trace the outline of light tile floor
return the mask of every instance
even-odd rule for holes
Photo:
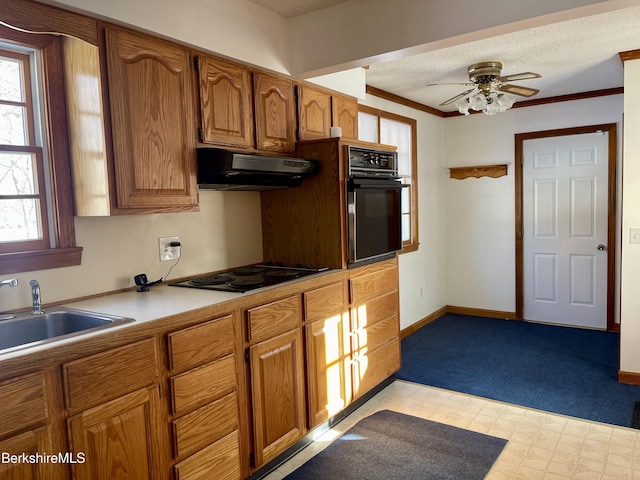
[[[330,444],[336,438],[362,418],[382,409],[387,409],[507,439],[507,444],[487,476],[486,480],[555,480],[578,479],[583,480],[602,479],[606,480],[621,479],[640,480],[640,430],[609,425],[550,413],[440,389],[397,380],[387,387],[333,428],[323,434],[298,454],[263,479],[279,480]]]

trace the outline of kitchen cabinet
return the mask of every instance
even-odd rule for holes
[[[254,72],[254,93],[256,140],[256,148],[260,150],[289,153],[293,153],[295,149],[295,98],[292,80],[278,75],[259,72]]]
[[[249,148],[254,147],[254,132],[251,73],[246,67],[230,62],[201,55],[197,57],[197,65],[200,103],[201,137],[201,142],[217,145],[225,145]]]
[[[347,146],[352,145],[394,151],[395,148],[365,142],[345,141],[339,137],[301,142],[296,143],[296,156],[317,161],[321,164],[318,174],[305,180],[303,188],[296,188],[266,191],[261,192],[263,239],[263,258],[268,259],[277,259],[285,264],[301,263],[340,269],[347,269],[346,177],[347,171]]]
[[[351,334],[349,314],[345,304],[344,283],[338,282],[309,291],[304,293],[306,354],[307,376],[307,396],[309,429],[324,422],[345,408],[352,400],[351,373]]]
[[[241,376],[242,360],[239,355],[241,335],[238,321],[234,315],[230,314],[190,327],[167,334],[170,369],[171,400],[173,417],[171,423],[175,464],[174,471],[176,480],[187,480],[199,478],[215,478],[223,480],[236,480],[247,477],[248,467],[241,443],[244,433],[239,410],[241,399]]]
[[[136,480],[169,478],[169,450],[166,423],[167,414],[166,403],[162,400],[155,338],[147,338],[137,342],[65,363],[62,367],[65,391],[65,400],[69,415],[67,420],[70,451],[74,454],[85,453],[85,462],[72,465],[74,478],[109,479],[115,478]]]
[[[111,143],[113,147],[113,213],[151,213],[197,210],[196,153],[195,123],[190,56],[189,50],[179,45],[109,25],[105,30],[106,80],[110,111]]]
[[[349,287],[352,352],[352,391],[354,399],[360,397],[397,371],[401,367],[400,344],[398,275],[397,258],[388,260],[354,269],[350,271]]]
[[[0,397],[2,401],[0,405],[0,453],[12,455],[56,454],[67,450],[63,430],[61,394],[59,387],[60,381],[58,372],[52,369],[34,372],[0,382]],[[0,465],[0,478],[17,479],[64,480],[70,477],[69,467],[65,464],[39,461],[27,463],[23,461],[13,463],[3,461]]]
[[[342,139],[357,140],[358,136],[358,112],[357,99],[333,93],[323,89],[306,85],[297,85],[298,117],[298,134],[299,140],[310,140],[326,138],[330,137],[330,126],[336,126],[342,128]]]
[[[298,110],[298,136],[300,140],[310,140],[330,137],[330,128],[332,125],[331,95],[327,92],[323,90],[305,85],[299,85],[297,88]]]
[[[302,307],[300,294],[248,309],[245,313],[249,345],[248,351],[252,407],[254,467],[259,467],[271,460],[306,434],[305,413],[304,362],[302,330]]]
[[[342,134],[342,138],[345,140],[358,140],[358,107],[357,102],[354,98],[338,95],[332,95],[332,113],[333,125],[341,128]]]
[[[252,71],[246,66],[204,55],[198,55],[197,61],[200,107],[200,139],[202,143],[284,153],[292,153],[295,148],[295,99],[292,80],[286,77],[259,71]]]

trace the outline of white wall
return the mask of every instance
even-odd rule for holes
[[[624,372],[640,372],[640,355],[637,350],[640,343],[640,245],[629,243],[629,228],[640,228],[640,82],[640,60],[625,61],[624,68],[625,99],[624,97],[625,116],[624,161],[622,223],[621,322],[620,358],[620,370]]]
[[[255,4],[242,0],[107,0],[43,0],[43,2],[124,24],[204,49],[266,68],[285,73],[290,72],[290,28],[287,20]]]
[[[37,279],[41,285],[43,304],[134,286],[133,276],[140,273],[146,273],[150,281],[165,277],[173,262],[159,262],[158,237],[179,236],[183,247],[180,261],[172,271],[169,279],[208,272],[262,261],[262,247],[260,197],[258,192],[222,192],[202,191],[200,195],[200,212],[146,215],[131,215],[111,217],[88,217],[75,219],[77,244],[83,247],[82,264],[78,266],[14,274],[9,277],[19,279],[19,288],[0,288],[0,311],[31,306],[29,279]]]
[[[389,112],[417,120],[418,190],[419,216],[418,220],[419,232],[419,251],[399,255],[400,293],[400,312],[401,328],[405,328],[422,319],[445,305],[446,301],[445,283],[446,261],[444,253],[446,249],[443,188],[444,152],[443,145],[444,119],[369,95],[360,103]]]
[[[447,304],[466,307],[513,312],[515,308],[515,273],[514,144],[514,134],[521,133],[607,123],[618,123],[619,143],[618,156],[621,152],[623,95],[611,96],[510,110],[494,116],[477,114],[446,119],[444,137],[445,165],[451,167],[509,163],[508,176],[497,179],[488,178],[459,180],[447,179],[444,186],[446,217],[446,270]]]

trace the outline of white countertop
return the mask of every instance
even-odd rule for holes
[[[239,298],[244,293],[217,291],[161,285],[152,287],[146,292],[129,291],[66,304],[62,306],[83,310],[135,319],[135,323],[146,322],[173,315]]]
[[[62,338],[7,352],[0,354],[0,362],[43,351],[54,346],[60,346],[102,335],[108,335],[133,326],[171,316],[242,298],[253,293],[263,292],[284,285],[279,284],[274,286],[264,287],[243,293],[159,285],[151,287],[149,291],[141,292],[134,290],[106,295],[74,302],[65,303],[54,308],[70,308],[114,316],[132,318],[133,322],[85,333],[67,338]],[[288,284],[312,278],[310,275],[286,282]],[[315,275],[331,273],[332,269]]]

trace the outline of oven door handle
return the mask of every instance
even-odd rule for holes
[[[352,179],[348,179],[350,189],[360,189],[393,190],[400,190],[403,188],[408,187],[408,185],[402,185],[399,181],[391,180],[372,180]]]

